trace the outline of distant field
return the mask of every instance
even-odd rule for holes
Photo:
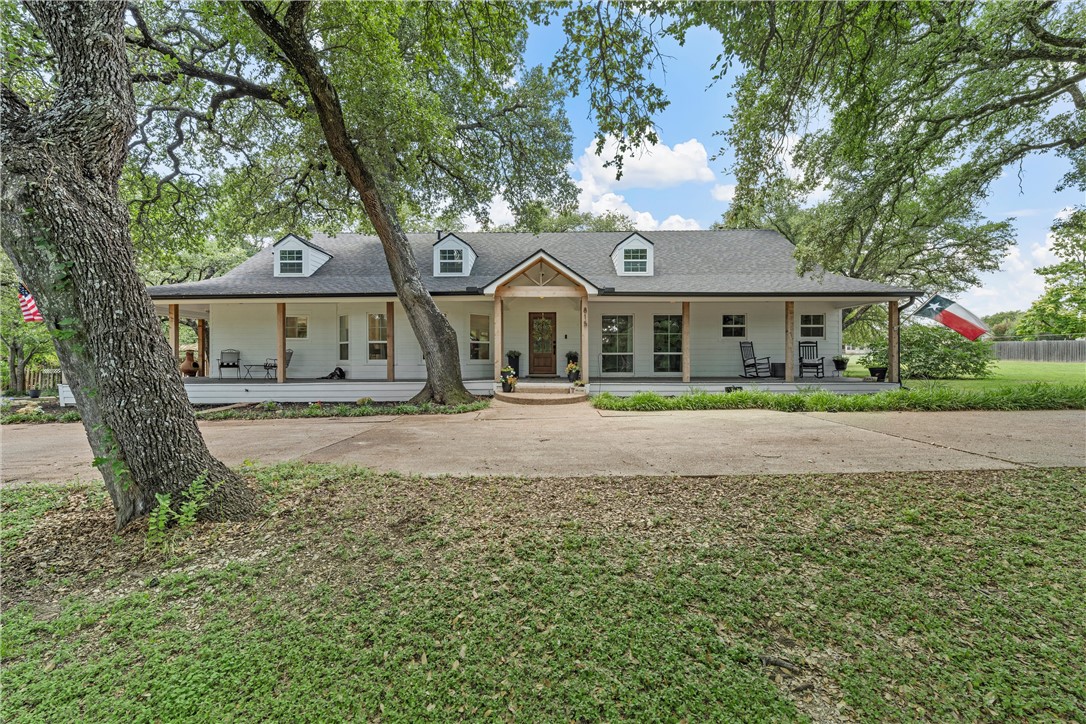
[[[920,388],[939,386],[973,390],[989,389],[1038,382],[1070,384],[1086,384],[1086,365],[1079,363],[1063,363],[1016,361],[998,361],[995,367],[995,373],[992,377],[984,379],[930,380],[905,380],[906,386]],[[867,369],[858,365],[857,358],[853,358],[845,375],[851,377],[867,377]]]

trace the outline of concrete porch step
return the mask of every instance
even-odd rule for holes
[[[518,391],[509,393],[498,391],[494,392],[494,399],[514,404],[529,405],[557,405],[585,403],[589,397],[584,392],[552,391],[541,392],[536,390],[522,391],[518,385]]]
[[[531,383],[525,383],[521,382],[516,387],[516,394],[569,394],[572,385],[568,383],[553,383],[549,384]],[[583,389],[578,391],[574,394],[584,394]]]

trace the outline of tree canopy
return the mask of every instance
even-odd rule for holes
[[[1016,327],[1016,334],[1029,336],[1054,335],[1073,337],[1086,337],[1086,206],[1079,206],[1071,210],[1065,217],[1057,219],[1052,228],[1053,241],[1052,252],[1061,260],[1055,264],[1034,270],[1045,279],[1045,288],[1043,293],[1020,318]]]

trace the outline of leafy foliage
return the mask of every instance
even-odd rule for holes
[[[741,390],[729,393],[713,393],[698,391],[678,396],[666,397],[654,392],[641,392],[624,399],[606,392],[592,397],[592,404],[599,409],[623,411],[641,411],[767,409],[783,412],[850,412],[992,410],[1003,411],[1065,409],[1086,409],[1086,384],[1066,384],[1034,383],[1002,388],[979,390],[962,390],[944,387],[923,389],[901,389],[869,394],[838,394],[824,390],[799,393],[779,393],[750,390]]]
[[[990,375],[995,358],[991,343],[984,340],[971,341],[945,326],[916,322],[902,325],[900,333],[901,364],[903,377],[926,379],[950,379],[964,377],[984,378]],[[860,364],[871,367],[886,367],[888,358],[888,342],[886,338],[872,342],[869,346],[870,352],[860,360]]]
[[[1016,335],[1017,331],[1017,325],[1023,313],[1022,311],[1006,311],[984,316],[982,319],[989,328],[994,337],[1008,337]]]
[[[1086,337],[1086,206],[1078,206],[1067,217],[1057,220],[1052,229],[1054,239],[1051,251],[1062,260],[1053,265],[1036,269],[1036,273],[1045,278],[1045,289],[1042,295],[1022,316],[1017,325],[1017,334],[1030,336],[1055,335],[1070,337]]]

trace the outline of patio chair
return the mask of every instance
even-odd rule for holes
[[[756,377],[771,377],[770,357],[765,357],[757,358],[755,355],[752,342],[746,341],[740,342],[744,371],[741,376],[745,378]]]
[[[277,358],[267,358],[263,366],[265,371],[265,376],[268,378],[275,377],[277,372]],[[286,350],[284,369],[288,369],[292,358],[293,352],[292,348]]]
[[[240,352],[235,349],[225,349],[220,352],[220,356],[217,361],[218,365],[218,377],[222,379],[222,371],[224,368],[229,369],[234,369],[240,379]]]
[[[814,371],[817,378],[824,378],[824,357],[818,356],[817,342],[811,341],[800,341],[799,346],[800,378],[804,376],[804,371],[809,369]]]

